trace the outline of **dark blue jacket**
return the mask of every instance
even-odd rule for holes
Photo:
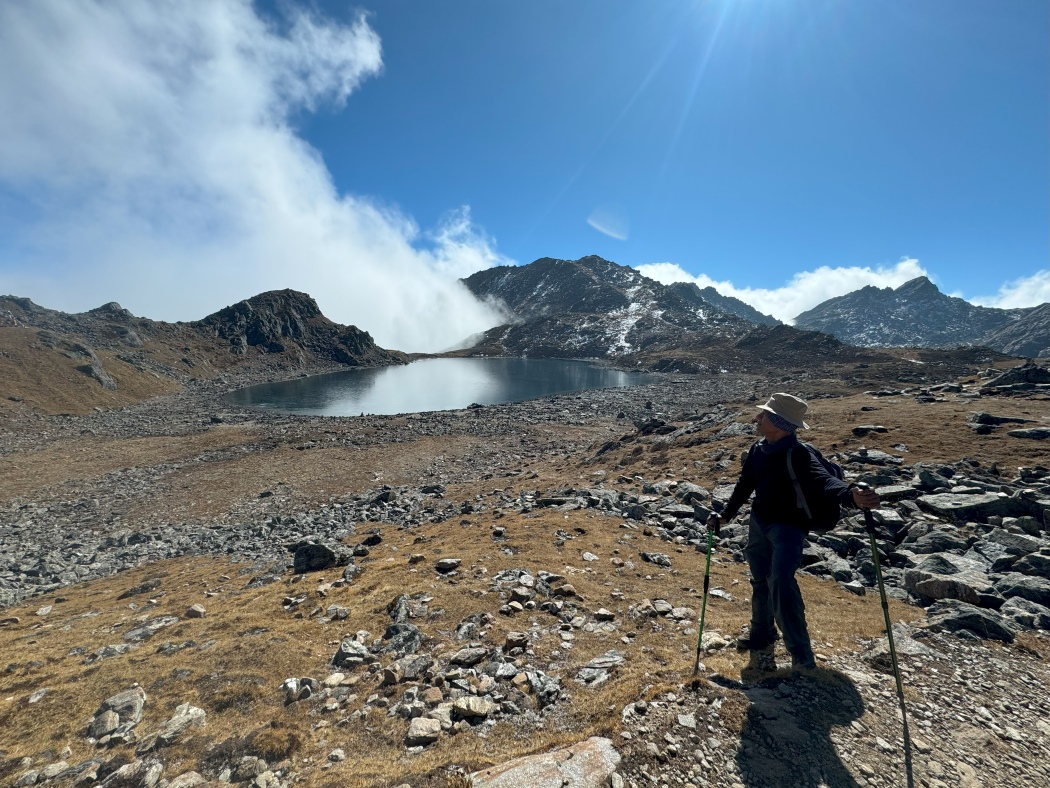
[[[852,493],[847,483],[829,474],[815,455],[799,442],[796,435],[790,434],[771,445],[763,439],[755,443],[748,452],[741,474],[722,516],[724,520],[729,521],[754,492],[755,497],[751,512],[763,523],[787,523],[808,531],[810,523],[804,511],[796,505],[796,492],[787,467],[787,450],[794,448],[791,456],[794,469],[807,502],[823,497],[837,498],[840,505],[854,507]]]

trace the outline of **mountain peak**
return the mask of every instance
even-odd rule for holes
[[[926,276],[920,276],[908,281],[897,288],[894,292],[899,296],[912,297],[927,297],[941,295],[939,288]]]

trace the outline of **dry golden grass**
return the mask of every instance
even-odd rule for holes
[[[117,384],[116,390],[106,390],[92,378],[76,369],[85,362],[71,359],[58,350],[40,345],[37,329],[17,327],[0,327],[0,368],[4,369],[0,381],[0,416],[17,407],[9,398],[21,398],[25,405],[50,413],[88,414],[95,407],[116,408],[180,389],[176,380],[141,371],[119,359],[110,351],[96,350],[100,362]],[[145,349],[146,353],[154,353],[154,349]]]
[[[208,769],[244,754],[321,761],[336,746],[352,756],[312,776],[305,784],[376,785],[441,773],[449,763],[476,768],[598,734],[615,735],[624,704],[689,682],[696,636],[666,619],[631,619],[627,607],[643,598],[661,598],[699,610],[704,555],[688,550],[673,553],[674,572],[641,563],[637,550],[667,550],[667,544],[638,530],[620,529],[620,519],[584,512],[542,511],[534,516],[515,514],[499,519],[520,555],[504,556],[490,539],[488,517],[469,518],[470,525],[447,523],[402,532],[388,525],[384,543],[372,552],[365,574],[350,586],[318,593],[319,582],[337,577],[335,569],[247,591],[244,565],[203,558],[171,560],[72,588],[10,611],[20,622],[0,629],[0,649],[9,665],[0,676],[0,746],[9,760],[70,746],[75,762],[94,754],[84,737],[87,724],[103,699],[138,682],[150,695],[140,732],[155,730],[181,703],[190,702],[208,711],[207,725],[164,753],[170,770]],[[416,621],[432,639],[428,647],[439,657],[461,647],[448,635],[465,616],[496,611],[500,603],[489,582],[498,571],[517,567],[563,573],[577,589],[584,612],[606,607],[616,613],[617,636],[577,631],[573,649],[564,649],[553,632],[537,643],[534,664],[563,676],[563,687],[574,696],[541,729],[521,731],[515,721],[501,721],[482,738],[469,734],[446,737],[419,756],[407,756],[401,743],[408,723],[375,709],[355,724],[335,724],[375,692],[397,699],[399,693],[379,686],[379,677],[359,670],[355,699],[333,716],[313,711],[309,702],[285,706],[277,686],[287,677],[323,677],[342,636],[364,628],[378,637],[388,623],[387,606],[399,593],[429,593],[430,617]],[[802,578],[817,651],[855,651],[858,638],[878,636],[882,625],[878,599],[851,597],[834,584]],[[718,557],[712,563],[712,583],[734,593],[734,601],[710,597],[706,628],[732,634],[748,620],[748,586],[744,566]],[[202,620],[183,619],[127,653],[84,666],[83,657],[102,646],[121,642],[122,634],[136,622],[162,615],[181,615],[193,603],[203,603],[209,612]],[[603,686],[585,689],[571,681],[576,669],[612,647],[627,655],[627,663]],[[501,646],[508,632],[527,628],[532,621],[555,628],[555,618],[535,611],[512,618],[498,616],[482,642]],[[708,668],[738,679],[744,657],[728,652],[704,657]],[[431,567],[436,558],[452,556],[464,559],[458,578],[439,578]],[[347,620],[322,624],[309,612],[333,603],[351,610]],[[156,653],[158,643],[216,642],[204,651],[191,647],[169,656]],[[149,579],[160,579],[160,587],[150,594],[118,600],[119,594]],[[309,593],[300,617],[281,608],[285,595]],[[894,617],[908,621],[922,611],[894,604]],[[635,569],[614,569],[608,559],[616,555],[634,562]],[[577,534],[562,547],[554,547],[554,530]],[[410,568],[406,558],[414,551],[427,555],[427,562]],[[28,705],[28,697],[43,687],[50,690],[39,703]],[[581,559],[585,549],[601,556],[596,567]],[[48,603],[54,607],[46,617],[34,613]],[[635,634],[628,645],[619,640],[627,633]]]

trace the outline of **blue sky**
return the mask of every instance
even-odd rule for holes
[[[1050,298],[1050,5],[1036,0],[837,0],[591,1],[537,0],[527,3],[385,0],[352,4],[160,3],[8,0],[0,9],[0,132],[9,143],[0,154],[0,288],[57,308],[82,309],[113,299],[151,318],[192,319],[269,287],[295,287],[315,294],[327,314],[370,330],[390,347],[447,345],[499,317],[465,299],[453,279],[488,265],[597,254],[667,281],[693,278],[787,320],[822,300],[868,284],[891,286],[926,273],[945,291],[990,305],[1030,306]]]

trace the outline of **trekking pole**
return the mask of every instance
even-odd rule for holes
[[[911,746],[903,687],[900,673],[886,594],[875,536],[876,526],[871,510],[864,507],[865,529],[869,536],[873,562],[885,621],[890,655],[902,717],[905,754],[906,779],[908,788],[912,788],[914,784]],[[863,483],[856,483],[860,489],[870,489],[870,485]]]
[[[702,639],[710,579],[710,567],[713,539],[713,535],[720,532],[720,521],[716,520],[714,532],[709,527],[707,531],[707,547],[702,604],[696,650],[691,682],[691,688],[696,689],[698,682],[697,675],[699,671],[701,653]]]

